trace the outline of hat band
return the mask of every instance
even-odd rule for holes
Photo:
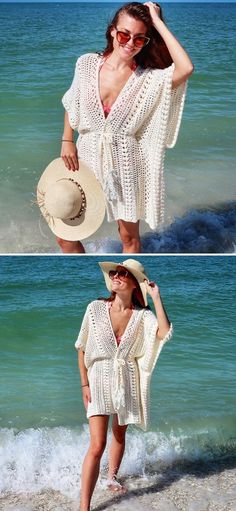
[[[80,209],[78,213],[75,217],[74,217],[69,220],[74,220],[76,218],[80,218],[84,211],[86,211],[86,206],[87,206],[85,193],[83,189],[79,183],[73,179],[71,178],[68,179],[77,185],[76,186],[79,188],[81,195],[82,201]]]

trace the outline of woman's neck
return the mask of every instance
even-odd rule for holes
[[[126,309],[130,309],[133,307],[132,300],[132,293],[128,295],[127,296],[127,292],[125,295],[119,294],[118,296],[117,292],[114,301],[113,299],[112,306],[114,307],[118,310],[122,311]]]
[[[132,58],[130,61],[124,61],[120,56],[116,54],[114,50],[113,51],[113,52],[108,55],[105,60],[106,64],[114,71],[122,71],[126,69],[128,67],[131,69],[133,69],[135,64],[135,62]]]

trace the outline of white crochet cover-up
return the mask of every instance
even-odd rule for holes
[[[71,127],[79,132],[77,143],[78,154],[90,167],[101,184],[105,194],[107,205],[107,215],[108,221],[121,219],[131,222],[136,222],[141,219],[146,221],[152,230],[160,226],[164,219],[164,203],[165,197],[164,174],[164,163],[165,149],[174,146],[178,135],[184,104],[187,81],[176,88],[172,90],[172,77],[174,69],[174,64],[165,69],[142,69],[139,65],[131,75],[114,103],[109,114],[105,117],[100,96],[99,85],[99,71],[104,59],[101,55],[89,53],[78,58],[73,81],[69,89],[62,98],[62,103],[68,114]]]
[[[161,341],[157,337],[158,322],[156,317],[151,310],[134,308],[122,338],[118,346],[111,322],[108,302],[101,300],[95,300],[88,305],[75,346],[77,350],[81,348],[85,352],[84,361],[87,371],[91,394],[91,402],[88,403],[87,418],[96,415],[104,415],[117,414],[119,425],[134,424],[146,431],[149,419],[150,381],[152,372],[164,344],[171,338],[173,329],[171,324],[168,334]]]

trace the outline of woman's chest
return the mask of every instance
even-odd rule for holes
[[[136,309],[127,311],[123,315],[115,311],[111,313],[110,302],[100,302],[96,308],[96,314],[92,317],[89,339],[89,345],[91,344],[93,350],[102,354],[108,353],[112,356],[116,353],[117,345],[117,337],[122,339],[123,348],[128,352],[136,344],[139,328],[142,315],[142,311]]]
[[[133,315],[133,310],[131,309],[128,310],[123,312],[119,312],[115,311],[111,306],[109,313],[110,313],[110,319],[111,327],[116,337],[120,337],[124,334],[131,319],[132,313]]]
[[[110,106],[116,101],[118,97],[121,93],[132,74],[132,69],[122,73],[115,71],[107,70],[104,66],[100,69],[99,76],[99,87],[101,102],[106,104]]]

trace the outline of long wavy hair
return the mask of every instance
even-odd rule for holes
[[[106,33],[107,45],[102,54],[106,58],[113,50],[113,38],[111,35],[111,30],[117,27],[118,22],[121,15],[125,14],[130,16],[137,20],[141,21],[146,25],[147,29],[146,35],[151,38],[149,42],[134,58],[136,64],[143,68],[156,68],[163,69],[171,65],[173,61],[171,57],[168,49],[163,39],[157,30],[153,27],[151,18],[148,7],[138,2],[132,2],[123,5],[115,14],[112,20],[108,25]],[[157,4],[160,9],[160,16],[163,21],[162,8]]]

